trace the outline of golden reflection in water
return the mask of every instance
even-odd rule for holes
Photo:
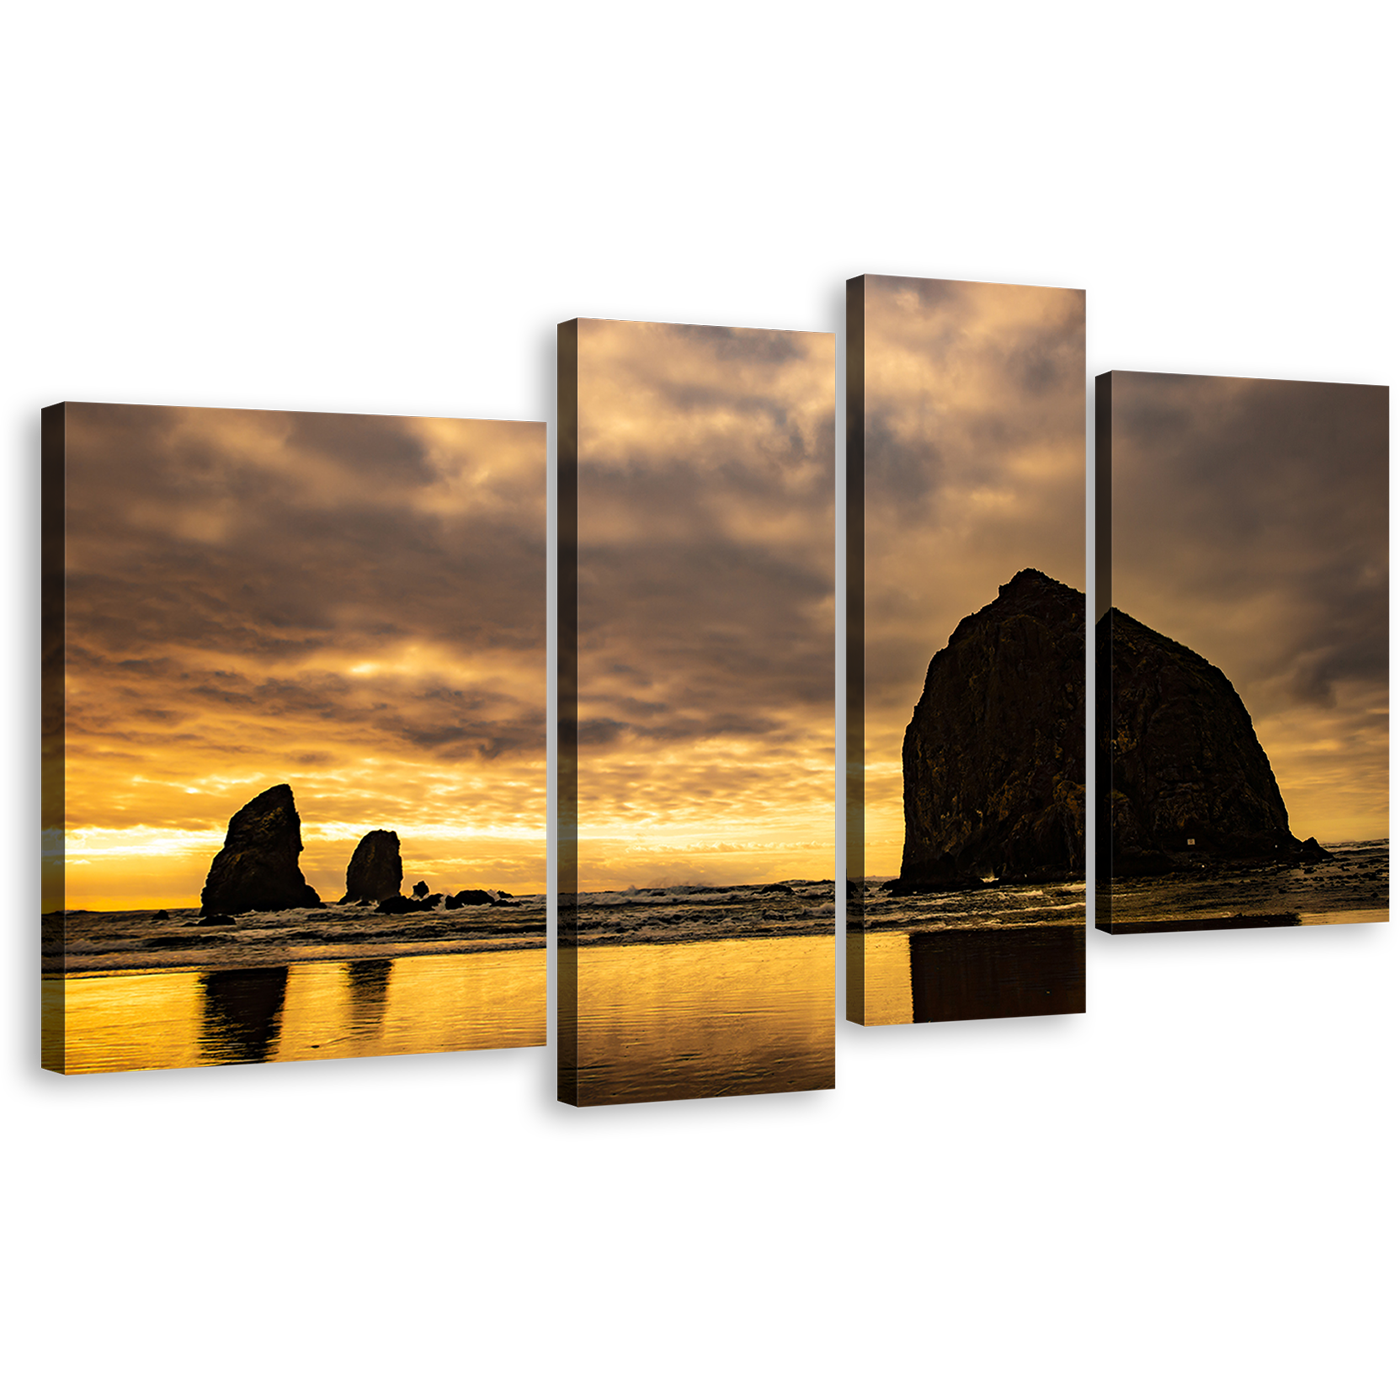
[[[201,1063],[200,1044],[204,1007],[200,973],[152,973],[98,977],[45,977],[45,992],[64,999],[66,1030],[63,1044],[45,1046],[45,1063],[62,1063],[66,1073],[78,1073],[119,1069],[152,1068]],[[45,1030],[56,1024],[52,1018],[45,1017]]]
[[[826,936],[578,949],[578,1104],[586,1105],[834,1088],[834,938]]]
[[[913,1017],[909,939],[907,933],[883,934],[867,933],[863,936],[865,993],[863,1026],[911,1024]]]
[[[67,1073],[181,1067],[204,1064],[410,1054],[544,1044],[546,1020],[546,955],[542,948],[495,953],[429,955],[357,962],[312,962],[284,968],[142,973],[45,979],[45,995],[65,997]],[[45,1063],[61,1063],[65,1047],[45,1044]],[[63,1027],[58,1018],[46,1018],[45,1025]]]

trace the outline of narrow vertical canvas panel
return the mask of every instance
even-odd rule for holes
[[[1111,933],[1386,921],[1388,916],[1388,389],[1378,386],[1114,371],[1096,380],[1096,612],[1099,835],[1095,922]]]
[[[581,320],[559,330],[559,746],[560,796],[559,1098],[576,1106],[827,1088],[834,1083],[834,337],[829,334]]]
[[[867,1025],[1081,1012],[1084,1008],[1085,831],[1085,301],[1080,290],[865,275],[847,284],[847,1017]]]
[[[546,1018],[545,717],[545,435],[544,424],[66,403],[43,412],[44,712],[43,1065],[67,1073],[543,1044]]]

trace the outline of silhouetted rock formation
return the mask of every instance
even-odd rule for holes
[[[420,899],[428,894],[429,887],[426,882],[420,880],[412,888],[412,892],[414,896]]]
[[[377,902],[399,894],[403,877],[402,861],[396,831],[374,830],[367,833],[358,844],[347,867],[346,892],[338,903]]]
[[[394,914],[430,910],[435,908],[444,897],[439,893],[420,898],[412,898],[396,894],[378,904],[376,912],[383,914]]]
[[[486,890],[463,890],[447,897],[444,907],[448,909],[479,905],[492,905],[497,902]]]
[[[1247,710],[1227,676],[1200,655],[1113,608],[1096,625],[1096,650],[1099,677],[1099,781],[1103,799],[1102,817],[1114,874],[1152,873],[1228,859],[1278,859],[1296,863],[1333,858],[1313,840],[1302,842],[1292,835],[1282,795]]]
[[[224,847],[214,858],[201,898],[202,911],[205,916],[317,906],[321,900],[303,878],[297,861],[302,848],[299,819],[290,786],[282,783],[263,792],[238,811],[230,821]]]
[[[978,887],[987,876],[1016,880],[1063,877],[1084,870],[1085,596],[1036,570],[1026,568],[1000,588],[997,600],[960,622],[945,647],[932,658],[903,746],[905,840],[900,879],[887,886],[893,893]]]

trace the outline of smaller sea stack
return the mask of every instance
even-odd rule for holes
[[[346,892],[338,903],[379,902],[399,894],[404,877],[397,832],[376,829],[367,833],[358,844],[347,867]]]

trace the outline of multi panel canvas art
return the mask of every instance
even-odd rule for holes
[[[43,1066],[71,1073],[539,1045],[546,1043],[546,433],[543,423],[67,403],[43,410]],[[819,333],[577,319],[558,338],[558,1098],[580,1106],[832,1088],[835,1028],[835,336]],[[1079,290],[865,275],[847,283],[846,1017],[869,1026],[1083,1012],[1086,891],[1085,302]],[[1096,381],[1095,923],[1112,934],[1371,922],[1388,919],[1388,389],[1377,386],[1114,372]]]
[[[1388,918],[1388,389],[1377,386],[1113,371],[1096,380],[1098,825],[1096,924],[1113,933],[1384,921]]]
[[[559,329],[559,873],[558,1094],[565,1103],[585,1105],[828,1088],[834,1083],[834,451],[835,337],[827,334],[579,319]]]
[[[544,424],[66,403],[43,412],[44,718],[43,1065],[68,1073],[543,1044],[546,1024],[545,437]]]
[[[867,1026],[1084,1011],[1085,832],[1085,297],[1079,290],[866,275],[847,284],[847,1017]]]

